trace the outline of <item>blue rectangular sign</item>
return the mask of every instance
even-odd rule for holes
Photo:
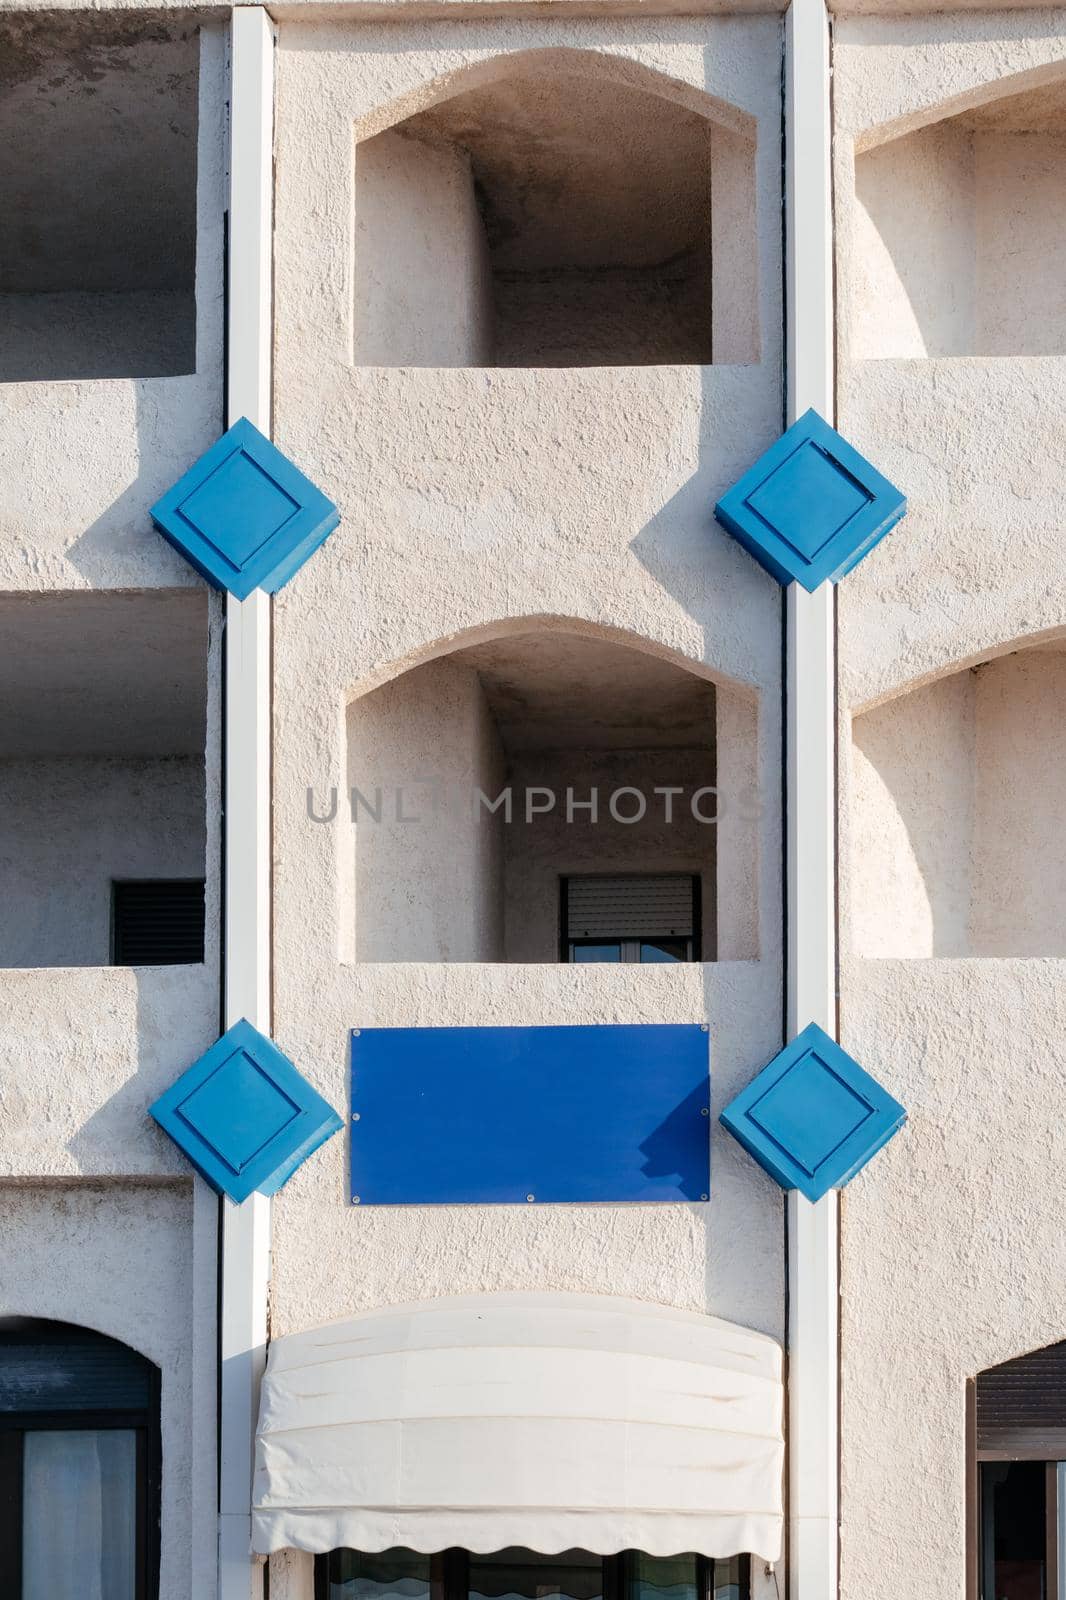
[[[351,1174],[353,1203],[372,1204],[688,1201],[708,1199],[710,1133],[708,1032],[703,1024],[598,1025],[594,1026],[379,1028],[352,1031]]]

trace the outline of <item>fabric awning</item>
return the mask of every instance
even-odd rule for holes
[[[776,1561],[782,1542],[782,1354],[774,1340],[715,1318],[637,1301],[595,1295],[512,1293],[448,1298],[366,1313],[274,1341],[262,1389],[253,1508],[253,1545],[261,1554],[289,1547],[320,1553],[344,1546],[369,1551],[404,1545],[426,1553],[457,1545],[482,1553],[517,1544],[549,1554],[579,1546],[605,1555],[633,1547],[658,1556],[688,1551],[722,1557],[746,1551]]]

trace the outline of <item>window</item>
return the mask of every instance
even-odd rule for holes
[[[157,1595],[160,1463],[158,1370],[136,1352],[95,1332],[58,1323],[20,1322],[0,1327],[0,1593],[8,1600],[86,1600],[94,1595],[110,1600],[154,1600]]]
[[[686,874],[563,877],[561,887],[562,960],[569,962],[655,963],[688,962],[699,959],[700,876]]]
[[[401,1547],[374,1554],[339,1549],[317,1559],[315,1600],[697,1600],[750,1600],[750,1558],[713,1559],[689,1553],[659,1559],[635,1550],[604,1557],[582,1550],[570,1550],[549,1556],[515,1546],[489,1554],[475,1554],[457,1548],[429,1556]]]
[[[205,883],[203,879],[117,881],[112,884],[112,965],[134,967],[202,963],[204,959]]]
[[[969,1387],[969,1430],[970,1434],[968,1576],[968,1600],[1066,1600],[1066,1342],[1032,1353],[982,1373]]]

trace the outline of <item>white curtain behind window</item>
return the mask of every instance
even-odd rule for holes
[[[24,1441],[23,1474],[23,1600],[135,1600],[136,1546],[136,1433],[131,1430],[59,1430],[27,1432]]]

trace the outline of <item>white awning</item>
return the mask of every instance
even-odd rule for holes
[[[550,1554],[576,1546],[607,1555],[631,1547],[661,1556],[687,1551],[722,1557],[747,1551],[772,1561],[780,1556],[782,1533],[783,1404],[780,1348],[769,1338],[712,1317],[636,1301],[593,1295],[513,1293],[449,1298],[367,1313],[274,1341],[262,1389],[254,1494],[253,1545],[262,1554],[290,1546],[317,1553],[344,1546],[372,1552],[399,1545],[430,1553],[455,1545],[483,1553],[517,1544]]]

